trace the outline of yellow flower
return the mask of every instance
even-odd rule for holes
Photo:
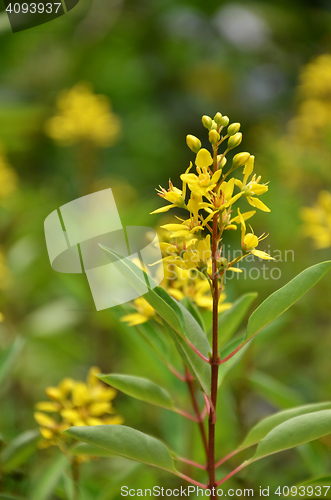
[[[256,249],[256,248],[261,240],[265,239],[269,235],[257,237],[254,232],[250,233],[246,233],[246,226],[245,221],[238,207],[238,215],[241,225],[242,231],[241,242],[243,253],[242,259],[248,254],[252,254],[260,259],[267,260],[276,260],[265,252]]]
[[[247,198],[248,203],[256,208],[258,208],[263,211],[270,212],[270,209],[262,202],[257,198],[252,197],[253,194],[258,196],[268,191],[268,186],[264,184],[259,184],[261,177],[256,178],[256,174],[254,174],[250,182],[247,182],[254,169],[254,161],[255,157],[251,155],[243,170],[244,176],[243,182],[237,179],[235,180],[235,184],[239,187],[241,191],[243,196]]]
[[[315,247],[319,249],[331,247],[331,193],[323,189],[318,196],[317,203],[312,207],[303,207],[301,210],[301,217],[304,223],[303,230],[304,236],[312,239]]]
[[[45,392],[51,400],[40,402],[36,404],[36,411],[34,415],[36,421],[40,427],[40,431],[44,439],[40,446],[44,448],[51,445],[60,445],[65,442],[66,437],[61,433],[71,426],[77,426],[115,424],[119,424],[123,423],[123,418],[119,416],[109,417],[114,411],[111,402],[116,395],[116,391],[102,383],[96,376],[101,370],[97,367],[92,367],[89,372],[87,378],[86,383],[68,378],[62,380],[57,387],[48,387]],[[48,413],[55,414],[54,416],[49,416]]]
[[[207,166],[197,166],[196,168],[198,175],[186,173],[181,175],[181,179],[188,184],[189,188],[195,195],[208,197],[210,191],[212,191],[216,186],[219,180],[223,170],[217,170],[212,176],[207,169]],[[205,164],[200,160],[199,165]],[[198,154],[204,150],[200,150]]]
[[[155,311],[143,297],[139,297],[133,301],[134,305],[137,311],[136,313],[131,313],[122,317],[121,320],[123,322],[127,322],[131,326],[135,326],[146,322],[153,317],[156,313]]]
[[[153,214],[166,212],[172,208],[177,207],[183,208],[187,208],[185,204],[186,190],[186,184],[184,181],[182,185],[182,190],[179,189],[173,186],[171,180],[169,180],[169,187],[168,191],[160,186],[160,190],[156,189],[158,195],[171,203],[171,205],[167,205],[156,210],[150,213]],[[191,162],[185,173],[188,173],[192,166]]]
[[[87,140],[100,147],[108,147],[113,145],[118,139],[121,128],[120,119],[112,112],[110,102],[107,96],[94,94],[92,87],[87,83],[82,82],[76,84],[72,89],[63,91],[59,96],[57,102],[58,113],[47,121],[45,128],[48,136],[64,145],[69,145],[77,143],[81,141]]]

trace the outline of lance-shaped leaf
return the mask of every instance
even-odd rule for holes
[[[0,353],[0,384],[8,376],[10,372],[13,368],[17,359],[23,348],[25,341],[21,337],[17,337],[11,346],[7,348],[7,349]]]
[[[327,409],[298,416],[287,420],[271,430],[258,444],[255,454],[249,462],[257,460],[269,455],[288,449],[296,447],[300,445],[320,438],[331,433],[331,410]]]
[[[166,390],[153,382],[145,378],[121,374],[109,374],[105,375],[97,375],[102,381],[132,397],[167,409],[174,409],[174,404],[172,398]]]
[[[252,314],[249,319],[247,329],[246,340],[250,339],[284,312],[288,309],[308,291],[331,269],[331,261],[326,261],[307,268],[287,284],[269,296]]]
[[[200,383],[206,395],[210,393],[210,374],[209,365],[198,356],[189,346],[185,339],[190,342],[207,358],[211,348],[207,338],[200,326],[195,319],[187,310],[184,306],[176,301],[162,288],[156,285],[152,278],[144,272],[129,259],[121,256],[110,249],[100,244],[99,245],[104,251],[109,254],[112,259],[117,259],[114,263],[123,276],[138,292],[147,287],[148,292],[143,295],[146,300],[157,312],[165,322],[169,324],[175,333],[177,342],[175,343],[181,356],[183,356],[187,365],[195,377]],[[146,280],[143,282],[141,276]]]
[[[238,299],[234,302],[231,308],[223,312],[219,316],[218,323],[219,341],[221,347],[224,346],[235,333],[244,319],[251,305],[258,295],[255,291],[251,293],[247,293],[243,295]]]
[[[51,463],[43,470],[41,474],[33,484],[30,492],[29,499],[32,500],[49,500],[51,497],[54,490],[59,482],[61,478],[63,473],[70,467],[70,461],[62,454],[60,454],[55,456]]]
[[[122,425],[100,425],[98,426],[72,427],[65,431],[64,434],[81,441],[104,449],[115,454],[131,460],[144,463],[176,474],[177,473],[170,453],[164,444],[158,440],[139,431]]]
[[[295,405],[302,405],[304,401],[300,393],[283,383],[269,375],[257,370],[248,376],[248,380],[253,389],[265,399],[278,408],[281,409],[291,408]]]
[[[104,458],[117,456],[115,454],[105,449],[98,446],[92,445],[85,443],[78,443],[70,449],[70,454],[76,456],[82,455],[94,457],[104,457]]]
[[[26,431],[18,436],[1,452],[0,456],[0,460],[2,464],[2,468],[5,472],[9,472],[16,468],[26,461],[29,457],[36,449],[37,444],[41,437],[39,430],[30,430]]]
[[[262,420],[255,426],[251,429],[243,442],[240,446],[240,450],[246,448],[256,444],[260,441],[273,429],[282,423],[287,421],[293,418],[298,416],[323,410],[327,409],[331,409],[331,402],[324,402],[322,403],[308,404],[289,409],[284,411],[278,412]]]

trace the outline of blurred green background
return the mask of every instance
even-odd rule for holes
[[[0,229],[1,233],[0,276],[1,303],[0,346],[4,356],[17,337],[12,359],[2,370],[0,392],[0,432],[7,444],[23,431],[37,427],[33,417],[34,403],[44,399],[44,389],[67,377],[84,380],[90,366],[97,365],[104,371],[146,376],[168,388],[180,400],[182,408],[190,408],[186,388],[165,369],[142,342],[134,330],[119,321],[124,309],[119,308],[96,312],[85,276],[55,273],[50,265],[44,239],[43,222],[48,214],[66,202],[99,189],[112,187],[123,224],[158,227],[158,218],[148,214],[162,205],[154,190],[159,184],[166,188],[169,178],[180,188],[180,176],[194,157],[185,144],[186,133],[197,135],[207,147],[207,135],[201,124],[201,115],[220,112],[241,123],[244,137],[239,150],[255,154],[256,172],[271,184],[263,200],[271,209],[271,213],[257,212],[254,231],[271,233],[260,249],[294,250],[294,259],[267,265],[282,269],[279,280],[234,279],[225,290],[230,301],[246,291],[259,291],[256,304],[308,266],[330,258],[330,248],[315,249],[313,241],[303,237],[300,207],[314,205],[320,189],[331,190],[331,64],[328,58],[318,59],[321,54],[331,54],[331,10],[328,1],[249,1],[139,0],[82,0],[70,13],[43,26],[12,34],[2,5],[0,32],[0,143],[5,167],[0,167]],[[220,394],[217,451],[220,458],[231,451],[255,422],[274,411],[302,403],[329,400],[331,391],[330,374],[331,331],[330,303],[331,285],[328,276],[250,346],[240,365],[230,372]],[[112,147],[91,146],[86,153],[83,142],[65,146],[47,135],[47,120],[57,113],[56,102],[60,92],[80,82],[90,82],[95,93],[107,96],[121,122],[121,133]],[[291,485],[330,472],[330,438],[256,463],[228,483],[231,487]],[[182,455],[204,460],[196,428],[173,414],[119,394],[113,403],[128,425],[161,438]],[[117,499],[122,484],[145,488],[158,484],[172,488],[178,481],[153,469],[120,460],[111,459],[83,465],[82,483],[86,498]],[[56,456],[56,448],[37,451],[3,480],[5,489],[23,498],[30,495],[36,481]],[[49,498],[66,498],[61,481]],[[230,470],[239,463],[234,459],[219,474]],[[12,185],[7,193],[8,174]]]

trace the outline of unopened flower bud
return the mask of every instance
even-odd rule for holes
[[[212,126],[213,121],[212,118],[206,115],[203,115],[202,118],[202,123],[205,128],[210,129]]]
[[[215,145],[220,140],[220,136],[218,132],[215,130],[210,130],[209,135],[209,141],[213,144]]]
[[[230,137],[228,141],[228,149],[232,149],[236,147],[241,143],[242,139],[242,133],[238,132]]]
[[[233,167],[236,168],[240,167],[246,164],[248,161],[250,157],[250,153],[246,152],[241,152],[243,153],[239,153],[234,156],[232,162]]]
[[[196,153],[200,150],[201,146],[201,144],[200,140],[196,137],[192,135],[187,135],[186,138],[186,142],[189,148],[195,153]]]
[[[217,112],[214,117],[214,121],[219,125],[221,125],[222,115],[220,112]]]
[[[235,134],[240,130],[241,124],[239,123],[233,123],[228,127],[227,132],[229,136],[231,136]]]
[[[220,169],[224,167],[227,162],[227,161],[226,157],[223,157],[222,159],[222,155],[218,155],[217,157],[218,167]]]
[[[216,122],[213,120],[212,121],[211,130],[217,130],[218,126]]]
[[[223,125],[221,126],[225,127],[227,126],[229,122],[229,118],[226,116],[222,116],[222,117],[220,125]]]
[[[257,236],[251,233],[247,233],[244,238],[244,246],[245,250],[251,250],[257,247],[258,245],[258,240]]]

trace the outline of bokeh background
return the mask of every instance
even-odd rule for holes
[[[255,154],[256,171],[271,185],[262,200],[271,208],[271,213],[259,212],[255,219],[255,233],[271,233],[260,249],[293,250],[294,257],[270,265],[281,269],[280,279],[235,279],[227,285],[228,301],[245,292],[258,290],[256,304],[308,266],[330,258],[331,234],[331,202],[324,190],[331,192],[331,10],[328,1],[263,1],[125,0],[83,0],[68,14],[40,27],[12,34],[3,5],[0,20],[0,202],[0,309],[1,313],[0,342],[2,361],[0,372],[0,430],[5,446],[25,430],[38,428],[33,416],[35,402],[45,399],[45,387],[57,385],[66,376],[84,381],[90,366],[99,366],[103,372],[129,373],[151,378],[176,395],[184,409],[189,403],[186,388],[161,365],[134,330],[119,320],[124,313],[123,307],[96,312],[85,276],[55,273],[50,266],[43,233],[43,221],[56,207],[83,195],[111,186],[124,225],[158,226],[162,218],[148,214],[161,205],[154,188],[167,185],[169,177],[180,188],[180,175],[194,158],[184,142],[187,133],[196,135],[207,145],[200,117],[220,112],[241,123],[244,136],[240,150]],[[331,351],[330,280],[328,276],[253,342],[239,365],[230,372],[220,393],[217,451],[220,458],[231,451],[259,419],[275,411],[303,403],[330,400],[330,355]],[[229,487],[288,486],[330,472],[330,438],[260,461],[229,481]],[[127,425],[161,438],[180,453],[200,461],[204,458],[196,429],[177,415],[118,394],[113,404]],[[82,484],[84,499],[110,500],[118,498],[121,484],[145,488],[158,484],[173,488],[179,481],[151,468],[112,458],[83,465]],[[25,462],[3,477],[2,488],[18,497],[38,499],[32,493],[59,455],[56,446],[31,453]],[[103,120],[94,136],[86,139],[63,116],[73,107],[79,120],[95,121],[97,112],[78,96],[83,91],[103,95],[99,113],[109,113],[105,125],[110,134],[104,134]],[[53,487],[39,492],[38,500],[67,498],[61,470]],[[222,472],[229,471],[240,463],[234,458]],[[314,211],[302,210],[317,205]]]

